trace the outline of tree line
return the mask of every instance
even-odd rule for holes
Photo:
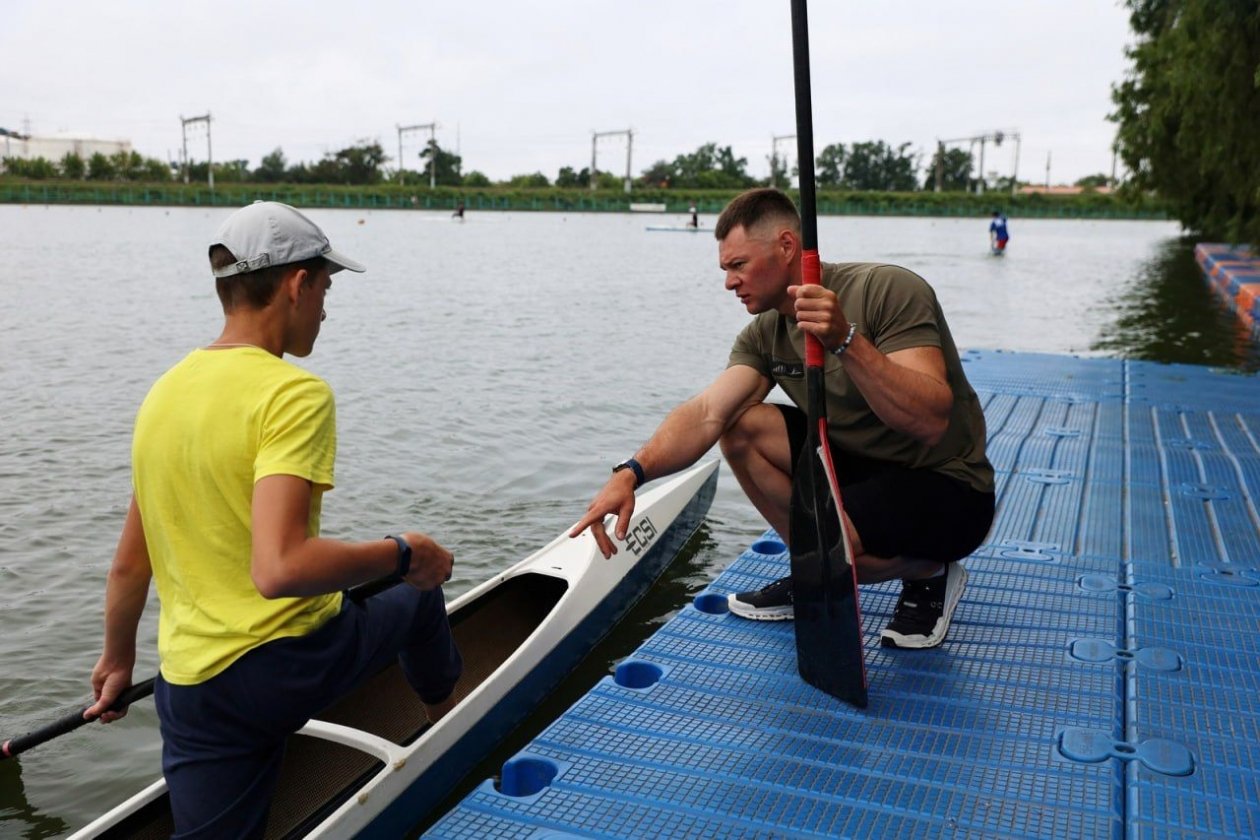
[[[1136,191],[1153,191],[1168,201],[1173,212],[1186,228],[1203,236],[1260,245],[1260,5],[1252,0],[1126,0],[1136,41],[1126,52],[1132,64],[1127,78],[1111,90],[1116,109],[1110,118],[1118,124],[1116,148],[1132,174],[1126,188]]]
[[[378,141],[363,141],[332,153],[315,162],[290,164],[281,147],[264,156],[257,167],[251,168],[246,160],[229,160],[212,164],[215,183],[238,183],[370,186],[389,182],[418,187],[433,185],[453,187],[590,188],[593,176],[598,189],[622,190],[625,176],[604,170],[592,174],[589,168],[561,167],[553,179],[541,172],[520,174],[496,183],[478,170],[464,171],[462,157],[430,140],[420,154],[417,169],[389,168],[390,158]],[[907,142],[895,146],[880,140],[826,145],[815,160],[816,184],[823,189],[909,192],[935,189],[938,161],[942,172],[942,188],[947,191],[970,191],[978,187],[972,153],[958,148],[938,149],[922,170],[920,157]],[[748,173],[748,158],[735,155],[731,147],[708,142],[689,153],[655,161],[633,180],[636,187],[656,189],[742,189],[763,184],[787,188],[797,172],[784,158],[769,156],[770,176],[758,179]],[[167,182],[185,177],[194,182],[207,182],[210,168],[207,162],[192,163],[184,169],[131,151],[108,156],[97,153],[85,160],[72,152],[56,163],[41,159],[4,158],[4,170],[12,176],[41,180],[58,178],[80,180]],[[985,181],[985,188],[1010,190],[1009,177]],[[1090,187],[1107,180],[1101,175],[1082,180]]]

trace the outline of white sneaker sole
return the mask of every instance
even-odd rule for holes
[[[881,644],[887,639],[887,646],[908,649],[927,649],[937,647],[943,643],[948,633],[954,611],[962,596],[968,577],[966,569],[956,562],[947,565],[947,586],[942,615],[938,620],[931,635],[903,635],[888,629],[881,630]]]
[[[792,605],[777,607],[757,608],[736,599],[735,595],[731,593],[728,597],[728,608],[730,612],[738,617],[751,620],[766,621],[776,621],[791,620],[795,617]]]

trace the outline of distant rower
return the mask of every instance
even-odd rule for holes
[[[1004,253],[1009,237],[1006,218],[1000,211],[996,210],[992,212],[992,219],[989,228],[992,252],[995,254],[1000,254]]]

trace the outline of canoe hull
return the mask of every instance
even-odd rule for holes
[[[668,566],[704,520],[716,487],[717,462],[695,467],[640,495],[626,540],[618,542],[620,553],[605,561],[588,532],[573,540],[562,534],[539,551],[452,601],[448,606],[453,631],[462,649],[482,647],[465,654],[466,673],[456,691],[463,695],[456,707],[435,725],[423,724],[423,709],[393,665],[291,738],[267,837],[401,837],[427,815],[471,768],[535,707],[637,601]],[[169,836],[170,824],[164,783],[160,780],[73,835],[71,839]],[[397,712],[398,720],[379,720],[385,715]]]
[[[473,767],[543,701],[656,581],[699,527],[712,500],[716,479],[716,471],[703,488],[640,561],[573,630],[498,702],[494,711],[472,726],[458,742],[426,770],[374,820],[354,836],[389,840],[406,835],[424,815],[429,813]],[[310,835],[322,837],[350,836],[337,832]],[[620,553],[607,562],[617,563]]]

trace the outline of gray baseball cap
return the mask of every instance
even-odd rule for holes
[[[220,278],[243,274],[261,269],[322,257],[328,261],[330,274],[346,269],[356,272],[366,271],[363,265],[333,250],[327,237],[317,225],[293,207],[282,203],[259,200],[233,213],[220,227],[210,247],[221,245],[227,248],[237,261],[221,268],[213,269],[214,277]]]

